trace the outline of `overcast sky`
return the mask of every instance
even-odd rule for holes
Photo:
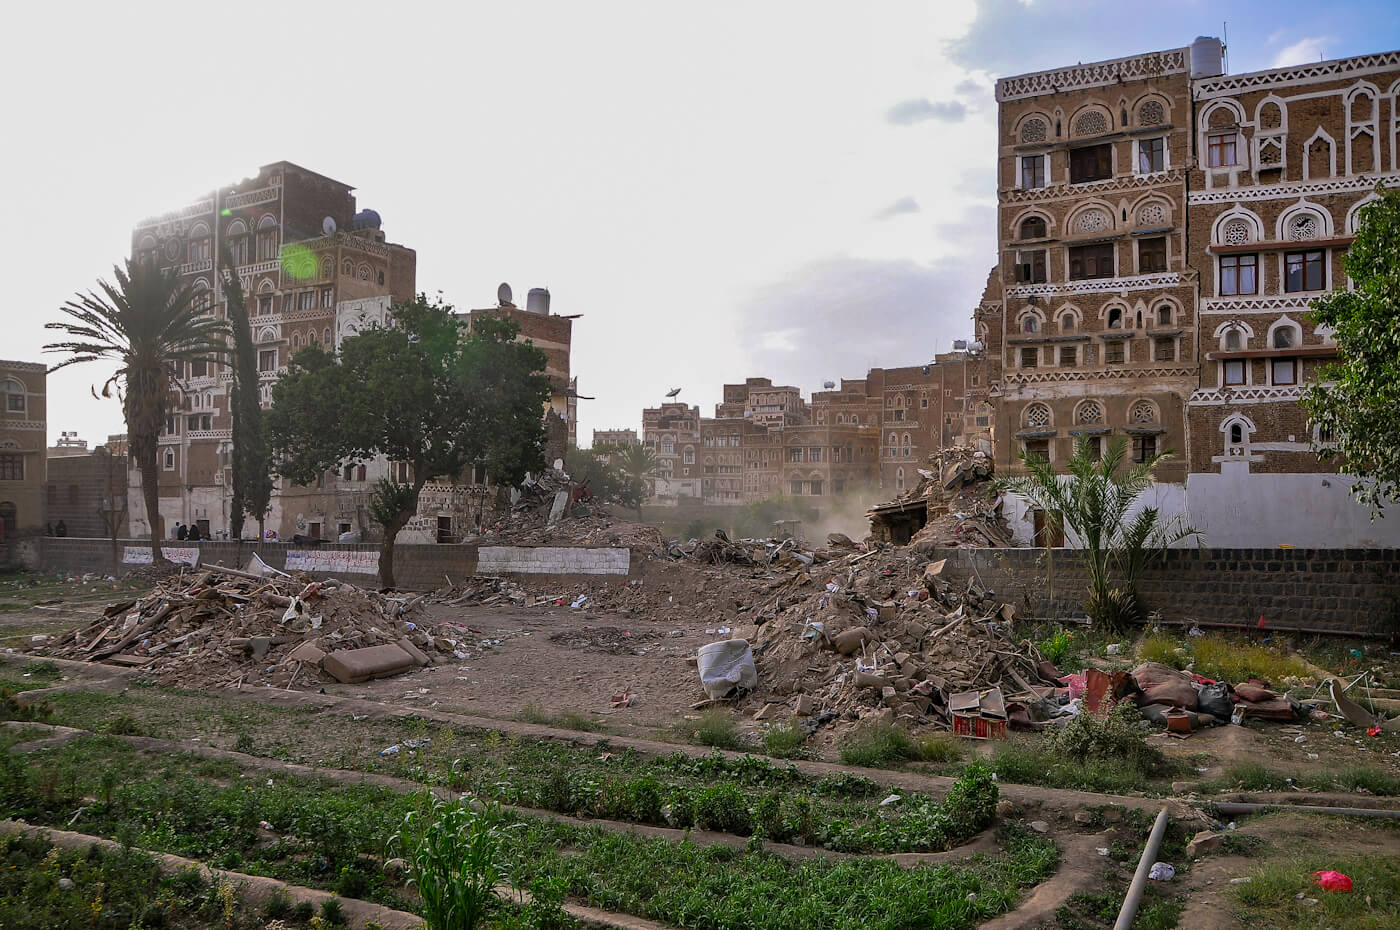
[[[593,428],[640,427],[640,410],[676,387],[710,416],[723,382],[761,374],[811,391],[827,379],[862,377],[867,367],[919,364],[970,332],[969,317],[994,259],[995,77],[1185,45],[1228,22],[1232,73],[1400,48],[1400,3],[991,0],[908,2],[548,2],[110,3],[77,4],[24,4],[8,10],[0,78],[6,90],[4,164],[11,206],[0,236],[12,264],[5,358],[56,361],[40,353],[58,306],[126,256],[132,225],[284,158],[355,186],[359,205],[380,211],[387,236],[418,251],[418,286],[464,309],[492,304],[498,282],[551,288],[555,313],[577,314],[572,365],[581,382],[580,441],[587,445]],[[105,372],[81,365],[49,377],[49,435],[72,429],[94,444],[124,428],[117,403],[90,397]]]

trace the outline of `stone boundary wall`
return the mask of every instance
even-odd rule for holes
[[[430,590],[479,574],[527,576],[537,580],[595,580],[600,576],[623,578],[632,577],[643,560],[632,558],[631,549],[616,547],[482,547],[472,544],[398,544],[393,552],[397,585],[405,589]],[[105,539],[43,537],[41,547],[41,571],[112,573],[111,542]],[[257,542],[203,541],[166,543],[171,546],[200,548],[200,564],[243,568],[259,550]],[[347,544],[325,545],[310,549],[303,545],[282,542],[263,544],[260,557],[273,568],[285,569],[288,552],[353,552],[378,553],[378,544]],[[377,575],[361,573],[316,572],[327,577],[338,578],[367,588],[378,585]],[[118,558],[126,546],[148,547],[148,541],[126,539],[118,541]],[[140,566],[121,565],[122,573]]]
[[[1190,549],[1169,551],[1162,562],[1145,572],[1138,589],[1145,609],[1160,612],[1164,619],[1254,625],[1262,614],[1268,625],[1333,632],[1393,633],[1400,630],[1400,550],[1392,549]],[[960,585],[973,577],[1002,600],[1013,604],[1021,616],[1043,618],[1082,617],[1088,579],[1078,550],[1056,549],[1048,560],[1046,549],[939,549],[932,558],[948,558],[942,576]]]
[[[479,548],[477,572],[483,574],[569,575],[574,574],[627,576],[630,570],[630,550],[624,548],[534,547],[501,546]]]

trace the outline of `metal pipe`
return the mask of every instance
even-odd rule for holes
[[[1135,919],[1151,868],[1166,830],[1169,807],[1163,807],[1156,819],[1142,852],[1136,871],[1125,896],[1122,907],[1112,930],[1129,930]]]
[[[1214,806],[1221,814],[1232,815],[1243,815],[1269,811],[1294,811],[1343,816],[1373,817],[1393,819],[1400,819],[1400,809],[1386,808],[1352,808],[1285,804],[1271,804],[1248,802],[1219,802]]]

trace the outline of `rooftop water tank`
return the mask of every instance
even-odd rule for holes
[[[352,229],[380,229],[382,225],[382,220],[378,212],[372,209],[364,209],[355,214],[352,221]]]
[[[1212,77],[1223,75],[1223,44],[1219,38],[1202,36],[1195,39],[1190,46],[1190,78],[1195,79]]]
[[[546,288],[531,288],[527,295],[527,304],[526,308],[528,312],[544,315],[549,315],[550,305],[550,291]]]

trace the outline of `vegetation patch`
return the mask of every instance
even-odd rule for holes
[[[1320,852],[1305,853],[1279,861],[1268,862],[1251,872],[1249,883],[1231,886],[1231,894],[1238,905],[1243,925],[1291,930],[1378,930],[1395,927],[1395,915],[1400,912],[1400,860],[1386,856],[1337,856]],[[1330,893],[1313,883],[1313,873],[1320,870],[1339,871],[1353,879],[1354,890],[1350,893]]]

